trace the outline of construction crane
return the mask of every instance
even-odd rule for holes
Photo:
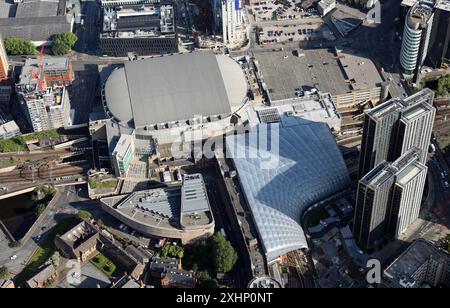
[[[43,83],[41,77],[42,61],[44,53],[44,44],[41,45],[40,56],[38,62],[38,69],[36,73],[32,73],[32,78],[37,80],[38,82],[39,90],[42,91],[43,89]]]

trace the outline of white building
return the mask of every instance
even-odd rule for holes
[[[432,28],[434,17],[434,2],[420,1],[414,4],[409,10],[406,18],[402,41],[402,45],[400,57],[400,61],[403,71],[406,76],[412,76],[416,73],[418,68],[421,68],[426,58],[430,42]]]
[[[336,8],[336,1],[334,0],[321,0],[318,4],[318,10],[322,17],[327,15],[329,13],[335,8]]]
[[[21,133],[19,128],[15,122],[16,121],[10,121],[0,125],[0,140],[3,140],[13,138],[17,136]]]
[[[64,87],[50,87],[42,90],[42,91],[34,89],[30,91],[30,89],[22,86],[18,86],[17,91],[19,98],[19,102],[22,110],[34,132],[44,131],[63,127],[69,124],[70,103],[67,91]]]
[[[223,41],[225,45],[230,44],[235,44],[237,41],[237,27],[242,24],[242,4],[241,0],[222,0],[222,17]]]

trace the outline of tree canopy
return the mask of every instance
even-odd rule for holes
[[[1,267],[0,268],[0,279],[5,279],[9,277],[9,273],[10,274],[8,269],[4,266],[3,266]]]
[[[218,281],[215,279],[210,277],[210,275],[205,271],[201,271],[197,273],[197,278],[200,284],[200,287],[203,288],[218,288],[219,286]]]
[[[220,232],[216,232],[211,239],[212,249],[212,256],[214,264],[215,269],[217,272],[221,272],[225,273],[231,271],[236,263],[238,258],[237,254],[235,250],[230,243]]]
[[[165,245],[162,250],[162,256],[165,257],[175,257],[180,259],[183,258],[184,254],[184,250],[182,247],[173,245]]]
[[[4,44],[6,51],[9,55],[32,55],[36,54],[36,48],[31,42],[15,37],[8,37],[4,39]]]
[[[39,204],[36,206],[35,213],[36,218],[40,217],[42,215],[46,208],[46,204]]]
[[[448,76],[443,77],[438,80],[438,87],[437,89],[438,95],[443,96],[448,92],[450,91],[450,75],[446,75]]]
[[[75,45],[77,41],[77,37],[74,33],[70,32],[64,32],[66,33],[62,33],[55,35],[52,39],[52,51],[54,55],[59,56],[68,54],[72,49]]]
[[[90,212],[83,210],[79,210],[77,214],[77,215],[80,219],[91,220],[92,220],[93,216]]]

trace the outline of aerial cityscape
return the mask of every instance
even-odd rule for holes
[[[0,288],[44,288],[249,289],[336,288],[450,288],[450,71],[450,0],[0,0]],[[233,302],[270,302],[270,293],[249,293],[240,298],[227,294]],[[186,292],[177,302],[196,301]],[[203,305],[221,299],[204,297]]]

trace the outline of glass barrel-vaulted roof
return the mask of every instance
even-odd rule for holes
[[[285,117],[281,123],[261,124],[251,129],[249,134],[245,134],[229,136],[226,141],[228,154],[234,161],[245,196],[251,210],[268,262],[273,260],[284,254],[296,249],[307,248],[307,242],[302,228],[299,223],[303,212],[310,206],[346,188],[350,182],[348,173],[344,160],[331,132],[326,124],[308,121],[299,118]],[[260,146],[267,140],[272,146]]]

